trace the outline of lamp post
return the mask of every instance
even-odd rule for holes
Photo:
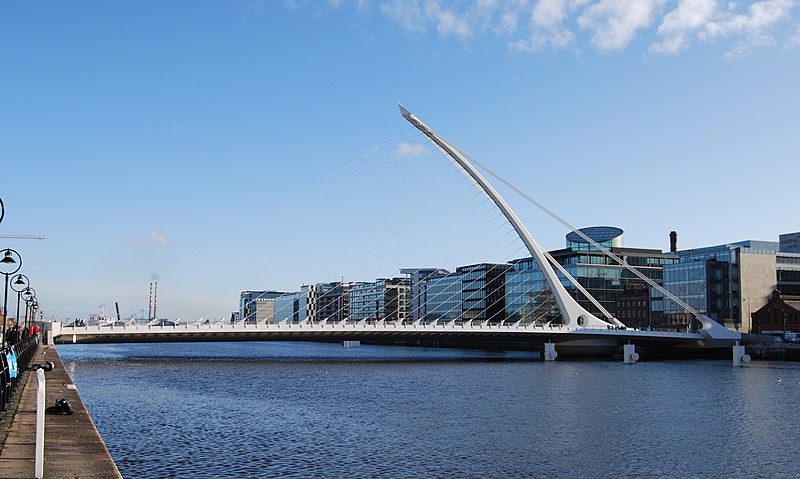
[[[30,311],[30,317],[29,322],[31,322],[35,321],[36,314],[39,310],[39,306],[38,302],[34,297],[31,302]]]
[[[26,304],[25,319],[25,326],[27,327],[29,322],[28,319],[28,313],[32,306],[36,300],[36,292],[32,287],[28,286],[22,291],[21,296],[25,300]]]
[[[11,283],[11,288],[18,293],[16,315],[16,326],[18,331],[20,324],[19,319],[19,315],[21,294],[25,289],[29,287],[29,280],[26,275],[22,274],[16,274]]]
[[[3,335],[2,342],[2,348],[6,347],[7,312],[7,301],[9,282],[9,276],[19,271],[22,265],[22,257],[14,250],[7,248],[0,252],[1,259],[0,260],[0,273],[4,275],[5,279],[4,284],[3,315],[3,326],[2,331]]]

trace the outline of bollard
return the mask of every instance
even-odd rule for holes
[[[546,361],[553,361],[557,358],[558,354],[555,349],[555,344],[550,342],[544,344],[544,348],[543,359]]]
[[[639,360],[639,354],[635,352],[635,345],[631,344],[624,344],[623,347],[624,364],[633,364]]]
[[[39,479],[43,478],[44,456],[44,439],[45,417],[46,402],[45,375],[43,369],[39,368],[37,372],[38,387],[37,392],[36,435],[35,464],[35,478]]]
[[[745,353],[745,347],[740,345],[737,340],[733,348],[733,366],[743,366],[751,361],[751,356]]]

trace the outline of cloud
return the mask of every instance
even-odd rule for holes
[[[165,233],[158,228],[153,226],[152,232],[150,237],[150,241],[157,244],[162,247],[169,248],[175,245],[169,241],[166,236]]]
[[[561,49],[572,45],[575,39],[575,34],[564,24],[578,8],[586,5],[589,0],[540,0],[534,5],[530,15],[531,34],[528,39],[512,42],[510,46],[512,50],[533,52],[548,48]]]
[[[791,12],[798,2],[794,0],[764,0],[751,3],[744,12],[738,12],[738,4],[730,2],[724,5],[719,0],[680,0],[676,8],[665,15],[657,31],[662,39],[650,45],[649,52],[675,56],[689,47],[693,41],[712,43],[727,39],[733,39],[732,47],[724,54],[724,58],[731,59],[750,54],[755,48],[775,46],[778,42],[774,36],[773,30],[779,23],[791,19]],[[789,45],[793,42],[791,38],[785,43]]]
[[[731,11],[724,12],[719,19],[708,23],[700,34],[700,38],[706,40],[715,40],[733,36],[737,38],[733,48],[725,54],[726,60],[750,54],[755,48],[776,45],[777,43],[771,31],[778,23],[789,18],[792,10],[796,5],[797,0],[765,0],[751,4],[746,13],[738,14]]]
[[[690,36],[694,35],[707,24],[717,11],[718,5],[717,0],[680,0],[676,8],[665,15],[657,31],[662,40],[654,43],[648,48],[651,52],[669,55],[675,55],[688,48],[690,41]]]
[[[797,27],[795,33],[788,43],[787,48],[795,48],[800,47],[800,27]]]
[[[591,32],[591,43],[602,51],[610,51],[623,49],[633,40],[638,31],[647,27],[652,23],[655,11],[664,2],[660,0],[602,0],[587,7],[577,20],[580,27]]]
[[[503,41],[511,52],[536,53],[549,50],[571,50],[577,52],[592,49],[603,53],[623,50],[637,44],[644,44],[648,55],[677,55],[697,44],[714,45],[724,50],[726,59],[750,54],[754,49],[768,46],[792,48],[799,44],[798,21],[793,18],[799,0],[758,0],[751,2],[737,2],[721,0],[389,0],[378,2],[363,0],[327,0],[320,2],[305,0],[284,0],[286,8],[316,11],[320,8],[346,15],[348,10],[358,12],[360,18],[368,19],[375,13],[405,31],[418,35],[432,32],[441,39],[454,39],[461,42],[485,42],[486,37],[495,37]]]
[[[153,227],[151,234],[145,237],[140,237],[128,238],[128,242],[141,245],[154,244],[164,248],[172,248],[176,245],[171,242],[163,231],[156,227]]]
[[[421,144],[413,144],[402,142],[396,146],[392,154],[397,158],[406,158],[410,157],[421,156],[429,153],[430,151],[425,145]]]

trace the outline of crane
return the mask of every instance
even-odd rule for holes
[[[0,234],[0,238],[11,239],[26,239],[43,240],[46,238],[38,235],[16,234]],[[5,212],[5,207],[1,197],[0,200],[0,224],[4,218]]]
[[[8,235],[4,234],[0,234],[0,238],[11,239],[25,239],[38,240],[42,240],[47,239],[43,236],[36,235],[20,234],[10,234]]]

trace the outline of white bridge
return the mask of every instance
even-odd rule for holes
[[[181,324],[172,326],[150,326],[142,324],[108,326],[104,325],[64,326],[59,323],[52,323],[52,337],[59,343],[196,342],[231,341],[304,341],[327,342],[359,341],[368,344],[395,344],[532,350],[551,354],[545,359],[555,359],[555,345],[558,344],[559,353],[574,357],[610,357],[621,351],[626,344],[633,344],[654,356],[693,356],[707,352],[707,341],[701,333],[683,333],[585,327],[577,329],[559,325],[546,326],[527,324],[496,324],[476,322],[430,324],[418,323],[393,324],[382,321],[371,323],[363,321],[359,323],[309,323],[234,323]]]
[[[734,364],[750,362],[741,343],[742,335],[729,330],[696,310],[583,233],[528,196],[446,141],[400,105],[401,115],[434,143],[469,180],[495,204],[512,226],[541,270],[561,313],[560,324],[492,324],[485,322],[453,322],[437,324],[411,323],[362,322],[315,323],[308,321],[291,324],[207,324],[164,326],[63,326],[59,323],[52,323],[51,338],[60,343],[104,342],[273,340],[284,341],[356,341],[379,344],[404,344],[540,350],[545,360],[554,360],[560,353],[572,356],[610,356],[621,353],[626,364],[636,362],[639,358],[636,348],[652,356],[707,356],[732,355]],[[551,216],[654,288],[692,314],[703,327],[696,333],[642,331],[630,329],[606,310],[556,261],[539,245],[507,203],[472,163],[478,165]],[[557,275],[554,267],[601,311],[603,319],[590,313],[567,292]]]

